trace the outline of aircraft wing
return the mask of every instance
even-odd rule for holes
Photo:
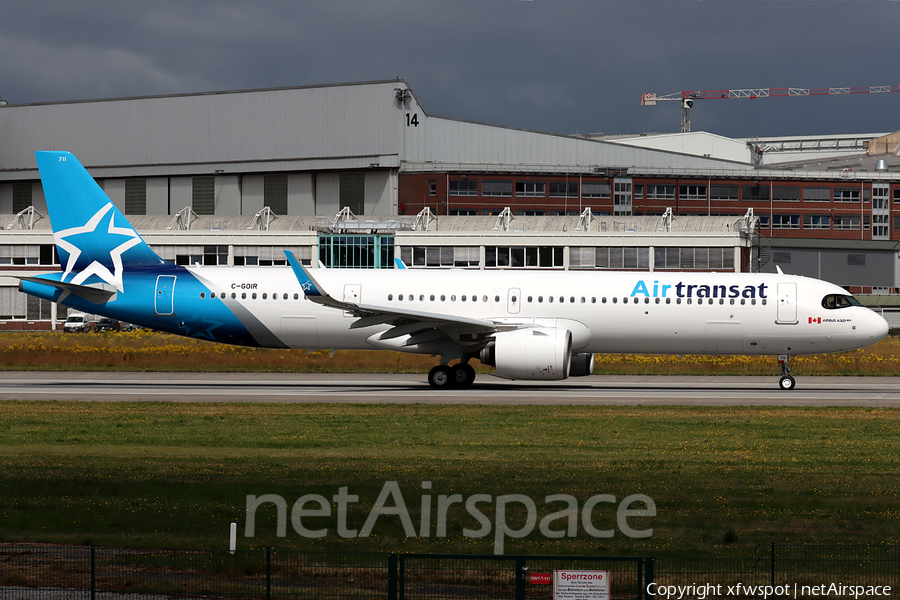
[[[490,320],[471,318],[455,315],[408,310],[398,310],[394,307],[389,307],[360,303],[347,302],[333,298],[315,279],[308,269],[301,264],[291,252],[285,251],[286,257],[308,299],[319,304],[352,313],[359,318],[351,324],[351,330],[381,324],[393,325],[393,328],[381,336],[382,340],[420,332],[427,329],[435,329],[443,331],[453,338],[457,338],[461,334],[491,333],[504,330],[515,329],[520,325],[502,324]]]

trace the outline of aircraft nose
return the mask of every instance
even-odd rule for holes
[[[887,336],[890,328],[888,322],[880,315],[872,311],[871,316],[867,325],[867,329],[872,341],[871,343],[875,343],[881,340]]]

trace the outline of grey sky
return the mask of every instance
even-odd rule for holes
[[[886,0],[761,1],[679,0],[378,0],[240,1],[172,0],[66,1],[3,2],[0,37],[0,97],[18,103],[380,80],[406,78],[429,114],[556,133],[678,131],[680,116],[678,102],[665,102],[651,108],[640,106],[640,93],[733,88],[900,85],[894,50],[900,17],[900,3]],[[694,106],[693,128],[730,136],[881,132],[900,129],[900,93],[800,98],[701,101]]]

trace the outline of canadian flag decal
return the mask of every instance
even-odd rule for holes
[[[821,324],[822,321],[821,317],[809,317],[808,323],[810,324],[814,323]]]

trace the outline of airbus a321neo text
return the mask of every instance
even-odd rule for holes
[[[62,272],[21,278],[20,291],[83,311],[175,334],[232,344],[270,348],[337,349],[382,349],[439,356],[439,363],[427,375],[432,388],[465,388],[475,380],[472,358],[495,367],[498,377],[522,380],[560,380],[592,373],[595,353],[750,355],[780,355],[782,389],[794,388],[789,366],[792,356],[843,351],[863,347],[881,340],[888,332],[887,322],[838,286],[820,280],[781,274],[652,272],[405,269],[399,260],[397,269],[381,270],[308,268],[286,251],[289,267],[230,267],[179,266],[163,260],[150,248],[70,152],[36,152]]]

